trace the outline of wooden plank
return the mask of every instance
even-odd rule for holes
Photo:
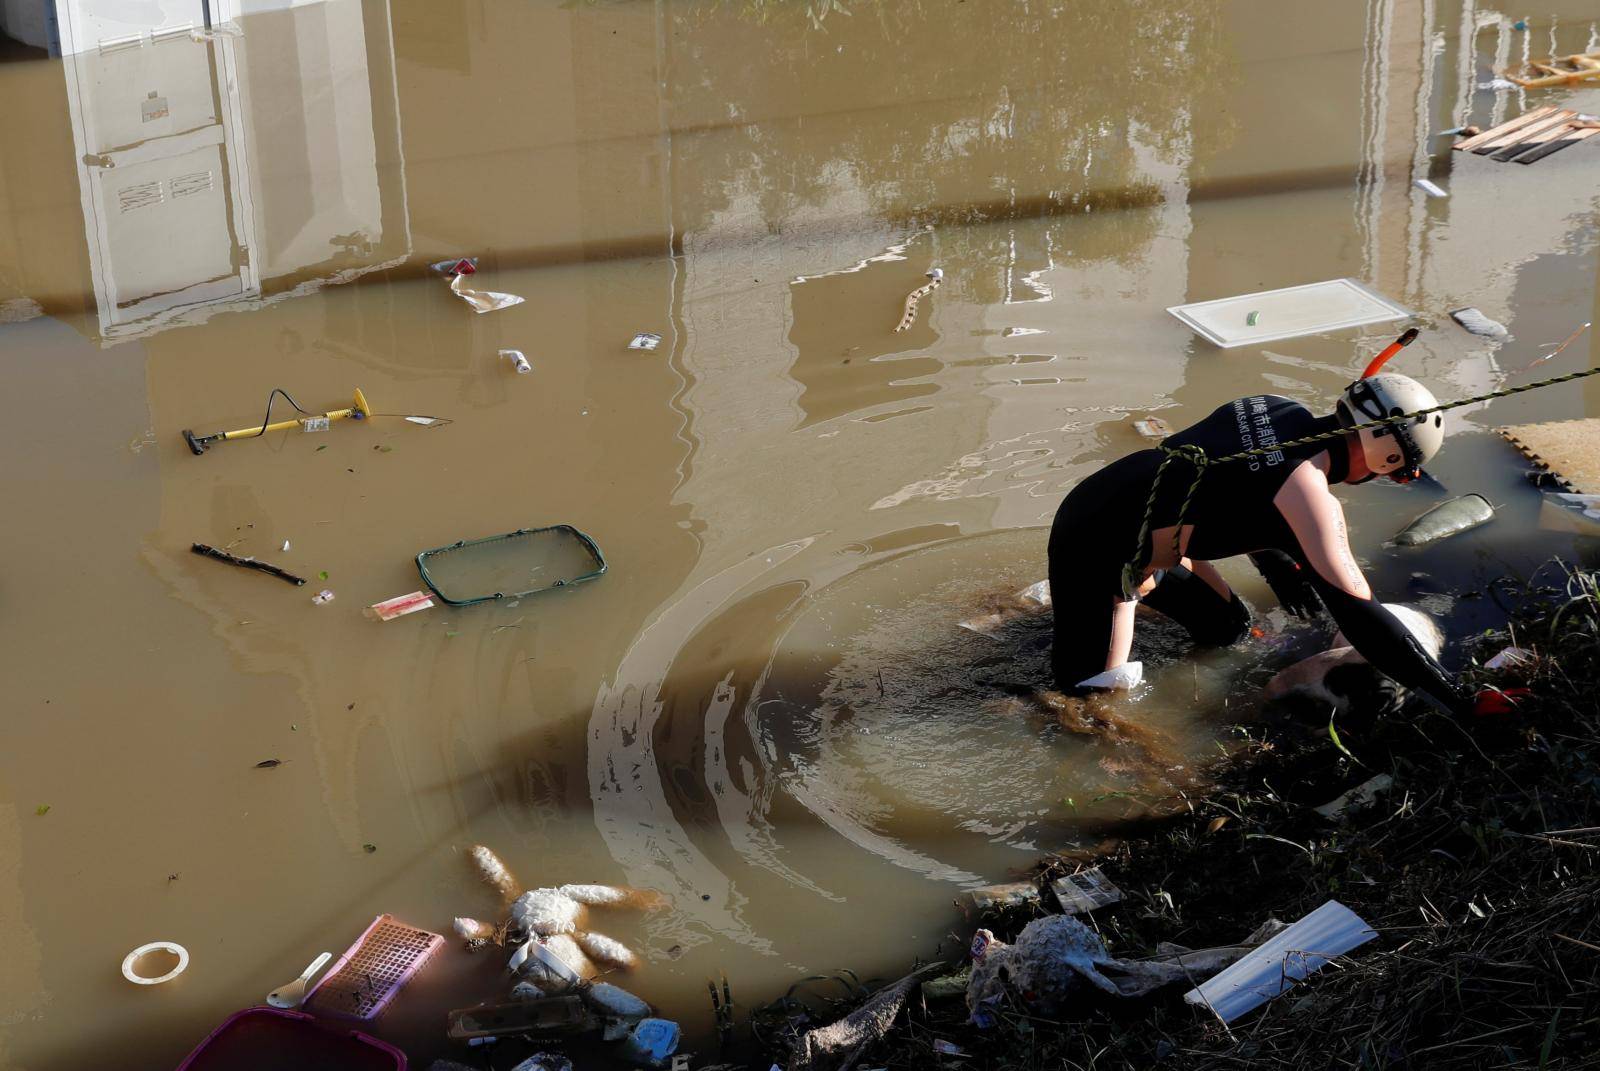
[[[1600,418],[1584,419],[1505,427],[1497,430],[1539,467],[1547,470],[1570,492],[1600,494]]]
[[[1482,144],[1533,123],[1557,111],[1556,106],[1550,105],[1534,109],[1514,119],[1456,143],[1451,147],[1456,150],[1471,150]]]
[[[1544,72],[1541,77],[1527,77],[1523,74],[1507,72],[1506,77],[1524,88],[1540,88],[1561,85],[1572,85],[1600,77],[1600,53],[1588,53],[1549,58],[1528,62],[1522,70]]]
[[[1595,135],[1600,133],[1600,125],[1577,127],[1569,126],[1564,137],[1517,156],[1515,162],[1529,164]]]
[[[1526,141],[1532,137],[1560,129],[1577,116],[1575,111],[1561,109],[1550,115],[1510,133],[1504,137],[1492,140],[1481,145],[1470,151],[1480,155],[1487,155]]]
[[[1545,88],[1566,85],[1574,85],[1600,78],[1600,67],[1595,69],[1549,75],[1533,78],[1526,78],[1516,75],[1507,75],[1509,80],[1524,88]]]
[[[1489,153],[1491,159],[1501,162],[1505,162],[1534,147],[1561,138],[1572,129],[1572,121],[1578,117],[1566,118],[1525,130],[1521,136]]]

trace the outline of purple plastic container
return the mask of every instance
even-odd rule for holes
[[[301,1071],[406,1071],[408,1061],[401,1050],[353,1029],[339,1030],[320,1025],[310,1016],[301,1012],[254,1006],[234,1013],[210,1034],[182,1062],[176,1071],[282,1071],[285,1067]]]

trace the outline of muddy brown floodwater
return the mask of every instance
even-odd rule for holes
[[[1600,112],[1600,88],[1524,93],[1486,87],[1499,63],[1595,46],[1590,0],[1551,0],[1534,12],[1482,3],[1142,0],[855,4],[814,21],[805,2],[329,2],[240,15],[230,33],[164,35],[59,60],[11,47],[0,86],[0,358],[5,386],[0,541],[0,1066],[10,1069],[169,1068],[214,1025],[352,940],[380,911],[446,933],[452,916],[496,914],[462,853],[489,844],[531,885],[604,880],[660,889],[666,910],[596,923],[646,958],[629,985],[683,1023],[704,1053],[706,977],[726,971],[737,1000],[769,999],[798,976],[842,967],[881,976],[941,947],[957,892],[1140,815],[1151,774],[1126,747],[1009,705],[1007,686],[1043,683],[1048,630],[1037,618],[985,639],[955,624],[1044,574],[1046,527],[1064,490],[1101,463],[1143,445],[1131,422],[1151,412],[1179,427],[1235,396],[1270,390],[1326,407],[1397,325],[1219,351],[1163,311],[1183,302],[1350,275],[1417,311],[1424,333],[1399,364],[1448,399],[1495,387],[1596,310],[1597,141],[1525,167],[1451,155],[1437,131],[1551,102]],[[1440,492],[1376,484],[1346,493],[1354,544],[1384,598],[1424,602],[1460,637],[1493,609],[1449,594],[1579,547],[1533,528],[1536,497],[1492,425],[1600,413],[1594,381],[1457,414],[1435,473],[1451,492],[1481,491],[1502,507],[1489,527],[1425,551],[1400,552],[1382,542]],[[413,556],[455,540],[563,522],[594,536],[611,564],[599,581],[502,605],[434,609],[379,625],[360,607],[419,588]],[[1260,644],[1195,658],[1156,637],[1154,687],[1125,710],[1189,767],[1233,741],[1291,636],[1274,610]],[[497,962],[450,946],[377,1028],[425,1063],[442,1048],[442,1011],[501,993]],[[430,429],[389,417],[189,451],[178,436],[257,422],[273,387],[315,410],[344,405],[359,386],[378,413],[448,417]],[[119,976],[122,956],[156,939],[186,945],[193,960],[175,982],[137,989]],[[468,253],[483,258],[471,285],[527,299],[479,317],[425,265]],[[189,554],[196,541],[267,559],[312,579],[303,589]],[[1466,334],[1444,314],[1469,304],[1511,327],[1503,344]],[[908,332],[894,333],[904,298],[936,266],[945,273]],[[1595,360],[1590,335],[1545,368],[1572,371]],[[515,376],[497,349],[523,349],[533,372]],[[1229,565],[1247,597],[1269,607],[1261,585]],[[663,336],[654,352],[626,347],[637,331]],[[1430,174],[1450,195],[1431,199],[1411,181]]]

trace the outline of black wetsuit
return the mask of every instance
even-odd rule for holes
[[[1453,681],[1392,613],[1375,600],[1353,597],[1309,566],[1292,530],[1273,502],[1294,469],[1332,447],[1329,483],[1342,482],[1349,464],[1340,440],[1325,441],[1208,468],[1183,520],[1194,528],[1184,551],[1190,559],[1210,561],[1258,551],[1281,551],[1294,558],[1356,650],[1382,672],[1407,687],[1421,690],[1451,710],[1461,711],[1466,703]],[[1112,462],[1074,487],[1056,512],[1049,543],[1049,570],[1055,626],[1053,662],[1057,688],[1068,691],[1104,670],[1111,639],[1113,604],[1121,598],[1121,571],[1133,556],[1155,473],[1164,455],[1161,449],[1147,449]],[[1165,446],[1198,445],[1211,459],[1286,442],[1337,428],[1337,417],[1316,417],[1308,408],[1287,398],[1267,395],[1239,399],[1222,406],[1198,423],[1167,438]],[[1230,604],[1199,578],[1180,567],[1169,570],[1143,602],[1180,622],[1200,644],[1225,645],[1244,638],[1250,614],[1235,594]],[[1174,525],[1194,476],[1194,466],[1180,458],[1170,464],[1155,505],[1151,531]]]

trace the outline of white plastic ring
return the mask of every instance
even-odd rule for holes
[[[183,972],[189,964],[189,954],[183,946],[167,941],[159,941],[146,944],[135,949],[126,956],[121,965],[123,975],[130,982],[140,985],[158,985],[171,980]],[[159,951],[165,951],[178,957],[178,963],[167,973],[158,977],[147,977],[136,974],[133,968],[135,963],[145,955]]]

